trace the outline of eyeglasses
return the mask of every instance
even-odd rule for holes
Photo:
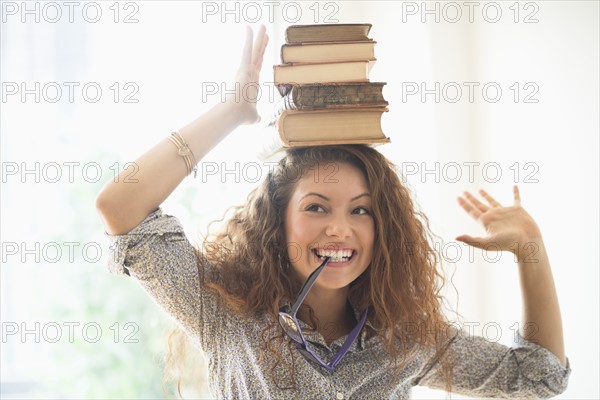
[[[319,275],[330,260],[330,257],[326,257],[324,261],[316,270],[311,273],[297,297],[289,313],[280,310],[278,316],[278,320],[285,333],[296,343],[296,346],[302,355],[308,360],[316,363],[331,372],[341,361],[353,343],[357,338],[366,320],[368,308],[364,310],[359,323],[355,326],[338,352],[329,364],[323,361],[309,348],[296,316],[297,312],[314,283]]]

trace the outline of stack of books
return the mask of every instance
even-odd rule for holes
[[[287,27],[285,34],[286,43],[281,48],[281,65],[274,65],[274,82],[282,97],[276,106],[272,125],[276,126],[275,146],[279,148],[336,144],[385,144],[391,140],[383,134],[381,123],[382,114],[388,110],[382,91],[385,82],[369,82],[369,73],[376,60],[374,50],[376,42],[367,37],[372,24],[334,24],[330,25],[298,25]]]

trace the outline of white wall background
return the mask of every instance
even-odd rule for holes
[[[97,162],[102,166],[102,184],[112,178],[111,164],[133,161],[140,153],[220,100],[220,94],[207,95],[206,88],[230,83],[237,66],[246,23],[260,11],[272,38],[261,79],[272,82],[272,64],[277,63],[285,27],[292,23],[372,22],[371,37],[378,42],[372,80],[388,82],[384,92],[391,109],[384,117],[384,130],[393,140],[380,150],[406,171],[420,205],[449,250],[462,248],[453,281],[460,296],[459,309],[464,321],[499,324],[503,341],[510,343],[512,325],[520,321],[520,302],[516,267],[507,255],[491,264],[478,251],[470,263],[466,247],[452,244],[453,238],[462,233],[481,234],[480,228],[463,213],[454,199],[463,191],[484,188],[505,204],[511,201],[512,184],[519,183],[524,206],[541,226],[553,268],[563,316],[567,354],[573,369],[568,391],[558,398],[598,398],[598,137],[599,5],[595,1],[478,2],[469,21],[469,9],[460,2],[298,2],[284,14],[285,2],[274,9],[272,21],[263,2],[227,3],[232,13],[223,15],[220,2],[193,2],[139,1],[120,4],[117,24],[112,2],[97,2],[103,13],[97,24],[86,21],[77,9],[71,24],[65,13],[59,23],[48,22],[55,14],[24,17],[2,1],[1,76],[4,97],[9,83],[59,82],[99,83],[104,97],[95,104],[85,100],[77,90],[74,101],[35,102],[30,94],[21,102],[19,95],[9,95],[0,103],[3,173],[10,163]],[[34,236],[42,245],[57,234],[66,239],[104,243],[100,221],[88,229],[98,233],[82,239],[68,236],[83,216],[72,212],[78,199],[66,196],[64,191],[90,190],[89,182],[82,178],[57,183],[22,181],[19,174],[2,176],[2,242],[13,244]],[[183,221],[193,241],[210,221],[221,217],[227,206],[242,202],[254,183],[235,173],[224,176],[201,174],[197,180],[187,179],[163,206]],[[78,297],[67,292],[51,293],[40,289],[46,284],[65,281],[61,272],[74,266],[57,263],[51,269],[2,254],[2,321],[29,321],[38,302],[76,302]],[[230,136],[203,161],[221,170],[254,163],[266,131],[261,127],[243,127]],[[2,382],[31,379],[22,364],[47,355],[44,344],[2,342]],[[259,106],[265,122],[270,117],[272,101],[267,83]],[[112,282],[99,262],[85,264],[98,280]],[[415,87],[431,89],[440,84],[440,98],[406,91]],[[415,398],[443,397],[443,393],[415,387]],[[92,202],[80,205],[86,218],[96,218]],[[134,86],[136,103],[124,103],[123,98]],[[471,102],[465,81],[477,83]],[[111,86],[116,81],[121,91],[117,103]],[[466,163],[478,163],[470,180]],[[494,89],[500,87],[501,95],[493,103]],[[485,98],[480,89],[486,84],[491,88]],[[295,9],[302,10],[302,18],[295,22]],[[128,14],[139,22],[122,23]],[[38,5],[41,13],[47,3],[30,1]],[[438,165],[439,177],[424,170],[434,170]],[[463,94],[455,101],[457,85]],[[457,180],[455,165],[462,166]],[[55,364],[50,358],[43,365]]]

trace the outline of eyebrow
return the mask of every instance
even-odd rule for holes
[[[311,192],[307,194],[300,199],[301,200],[311,195],[319,197],[327,201],[329,201],[331,200],[327,197],[319,193],[313,192]],[[370,196],[370,194],[366,192],[365,193],[359,194],[359,195],[352,198],[351,197],[351,201],[353,201],[357,200],[362,197],[367,196],[371,197]]]

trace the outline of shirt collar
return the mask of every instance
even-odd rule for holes
[[[330,346],[328,346],[320,333],[316,332],[309,332],[310,326],[299,318],[298,320],[300,326],[307,341],[327,347],[331,347],[337,345],[341,347],[347,338],[347,334],[333,341]],[[364,327],[368,327],[374,331],[376,331],[369,319],[369,313],[371,310],[369,309],[365,323],[356,341],[352,345],[349,350],[349,353],[357,350],[364,350],[367,339],[367,329]],[[357,309],[352,299],[348,300],[354,313],[356,321],[360,321],[362,315],[362,311]],[[289,312],[293,303],[285,298],[280,303],[280,309],[283,309]]]

